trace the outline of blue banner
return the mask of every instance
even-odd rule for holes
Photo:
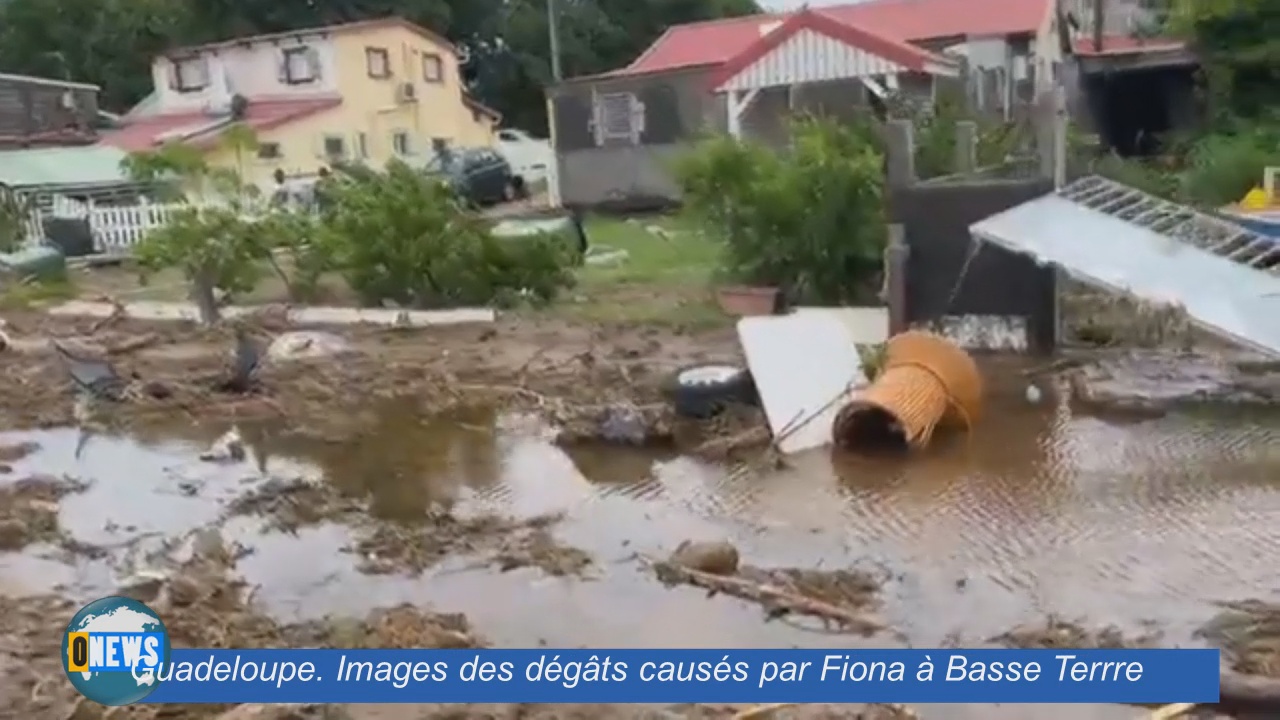
[[[1219,697],[1219,652],[1215,650],[607,650],[357,650],[323,649],[209,650],[175,649],[158,670],[144,669],[140,683],[155,686],[145,703],[942,703],[1211,703]]]

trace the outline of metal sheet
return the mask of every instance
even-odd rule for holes
[[[975,237],[1058,266],[1088,282],[1159,304],[1180,305],[1194,321],[1206,329],[1269,354],[1280,355],[1280,269],[1274,243],[1231,224],[1097,178],[1086,178],[1055,193],[1023,204],[973,224],[970,229]]]
[[[831,313],[801,312],[783,316],[748,317],[738,321],[738,335],[771,429],[781,452],[789,454],[826,445],[831,441],[831,429],[836,415],[852,388],[865,385],[866,379],[858,352],[841,320]]]

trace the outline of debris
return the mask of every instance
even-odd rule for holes
[[[980,415],[982,396],[982,379],[972,358],[963,350],[942,336],[919,331],[909,331],[891,338],[886,347],[885,366],[872,383],[838,411],[832,426],[837,445],[849,449],[865,449],[889,445],[902,448],[921,448],[929,443],[937,427],[949,425],[970,428]]]
[[[1030,404],[1037,404],[1043,399],[1043,394],[1039,387],[1033,384],[1028,384],[1025,393],[1026,400]]]
[[[234,426],[217,439],[208,450],[200,454],[199,459],[203,461],[223,463],[228,462],[241,462],[245,460],[246,452],[241,434],[238,428]]]
[[[744,368],[727,364],[704,364],[682,369],[675,374],[671,381],[675,412],[682,417],[696,419],[707,419],[724,411],[726,405],[734,403],[749,404],[758,401],[755,385],[750,372]]]
[[[19,461],[40,450],[40,445],[33,442],[25,442],[9,445],[0,445],[0,462],[11,463]]]
[[[1264,405],[1280,403],[1280,369],[1263,363],[1255,355],[1238,353],[1211,355],[1205,353],[1131,350],[1107,355],[1081,364],[1066,374],[1074,400],[1089,410],[1160,415],[1172,408],[1182,405],[1212,403],[1239,405]]]
[[[233,358],[228,377],[221,387],[225,391],[241,393],[248,392],[251,388],[255,380],[254,376],[259,366],[262,356],[262,352],[243,324],[237,324],[234,331],[235,343]]]
[[[1159,636],[1145,635],[1129,639],[1117,628],[1110,626],[1096,630],[1092,630],[1054,615],[1049,615],[1043,625],[1021,625],[990,640],[990,642],[1021,649],[1112,649],[1145,648],[1153,646]]]
[[[646,564],[652,567],[660,581],[670,585],[684,583],[704,588],[714,593],[720,592],[756,602],[764,606],[770,618],[793,613],[814,616],[833,623],[848,631],[871,635],[887,629],[883,624],[858,611],[869,602],[880,586],[864,574],[848,571],[835,573],[837,586],[845,586],[850,579],[853,592],[841,593],[840,604],[835,604],[824,598],[813,596],[813,583],[804,584],[795,582],[799,578],[825,574],[811,571],[763,570],[744,566],[737,575],[717,574],[693,568],[674,562],[645,559]]]
[[[109,362],[73,352],[62,344],[55,340],[50,343],[62,358],[71,377],[80,392],[96,399],[117,401],[122,398],[125,385],[124,381]]]
[[[839,403],[854,388],[864,385],[866,381],[857,347],[850,339],[848,330],[836,316],[827,313],[803,312],[785,316],[760,316],[743,318],[737,325],[739,339],[777,447],[785,455],[831,443],[831,425],[839,408]]]
[[[610,405],[604,409],[599,425],[599,437],[606,442],[639,446],[644,445],[649,436],[649,427],[644,416],[638,407],[631,403]]]

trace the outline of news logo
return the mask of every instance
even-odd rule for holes
[[[163,623],[157,614],[141,602],[126,597],[107,597],[92,602],[79,610],[68,625],[62,643],[62,655],[67,676],[75,689],[88,699],[107,706],[124,706],[142,701],[155,690],[159,682],[159,669],[169,661],[170,647],[168,637]]]

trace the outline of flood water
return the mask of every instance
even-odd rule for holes
[[[590,580],[549,577],[532,568],[503,573],[474,567],[473,558],[452,558],[417,577],[359,574],[347,527],[330,524],[301,528],[296,535],[266,530],[257,517],[232,518],[222,533],[254,550],[237,566],[268,609],[285,622],[406,602],[466,613],[480,634],[495,644],[609,647],[882,646],[891,640],[824,633],[801,621],[764,622],[758,606],[688,588],[665,588],[636,562],[635,555],[663,556],[683,539],[730,539],[752,566],[886,569],[895,578],[885,586],[881,617],[916,646],[976,646],[1016,625],[1053,614],[1094,627],[1113,624],[1133,634],[1159,631],[1162,646],[1198,644],[1192,633],[1216,612],[1214,602],[1265,596],[1280,583],[1280,420],[1236,410],[1179,414],[1138,422],[1075,417],[1051,395],[1035,406],[1012,392],[995,398],[973,435],[953,437],[911,459],[834,458],[826,450],[796,457],[788,469],[761,476],[739,476],[718,465],[632,450],[555,447],[534,420],[482,414],[428,422],[396,412],[370,413],[361,441],[340,445],[271,434],[271,428],[246,428],[251,461],[228,467],[199,462],[196,455],[226,427],[171,429],[155,437],[94,438],[77,461],[75,429],[0,434],[0,443],[38,442],[42,450],[14,464],[11,479],[35,472],[72,475],[94,482],[89,491],[62,499],[61,522],[81,542],[130,548],[128,559],[66,561],[39,547],[0,556],[0,581],[10,594],[54,588],[85,597],[108,593],[139,551],[218,518],[225,502],[271,476],[309,478],[371,496],[374,514],[397,519],[421,517],[432,504],[453,499],[456,513],[497,511],[524,516],[564,510],[569,518],[553,530],[560,542],[591,552],[597,563]]]

